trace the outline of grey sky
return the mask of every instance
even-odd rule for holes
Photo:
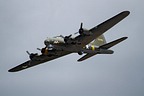
[[[0,0],[0,45],[1,43],[0,51],[1,55],[0,66],[0,96],[144,96],[144,56],[143,52],[144,46],[143,42],[144,32],[143,22],[144,22],[143,0],[76,0],[20,0]],[[43,41],[48,37],[51,37],[62,34],[63,35],[68,35],[78,31],[81,22],[83,22],[85,28],[91,28],[96,25],[110,18],[115,15],[124,10],[128,10],[132,13],[126,18],[107,32],[105,35],[107,42],[114,40],[123,36],[128,36],[129,38],[125,41],[118,45],[112,48],[116,52],[112,55],[98,55],[91,58],[83,62],[79,63],[77,61],[81,56],[74,54],[69,55],[43,64],[17,73],[8,73],[7,70],[29,59],[25,51],[28,50],[31,52],[38,52],[36,48],[44,47]]]

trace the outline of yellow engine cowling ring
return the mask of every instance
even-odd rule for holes
[[[96,47],[92,45],[91,48],[92,52],[93,51],[97,48]]]
[[[48,48],[42,48],[41,53],[44,55],[48,55]]]

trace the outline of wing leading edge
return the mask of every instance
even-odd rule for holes
[[[79,37],[82,38],[81,41],[81,45],[82,47],[88,44],[94,40],[96,38],[97,38],[105,32],[111,28],[122,20],[130,14],[130,12],[128,11],[124,11],[111,18],[100,24],[89,30],[91,33],[92,31],[92,35],[87,37]]]
[[[63,52],[61,55],[51,56],[50,57],[45,55],[40,55],[35,58],[38,60],[29,60],[13,68],[7,71],[10,72],[15,72],[23,70],[37,65],[41,64],[45,62],[50,61],[57,58],[70,54],[70,52]]]

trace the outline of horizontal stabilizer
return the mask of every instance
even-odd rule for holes
[[[108,49],[121,42],[128,38],[129,37],[123,37],[121,38],[116,40],[109,43],[103,45],[98,48],[102,49]]]
[[[98,48],[102,49],[108,49],[121,42],[128,38],[129,37],[123,37],[121,38],[116,40],[109,43],[103,45]],[[89,53],[85,55],[78,60],[76,61],[82,61],[87,59],[97,54],[98,53],[89,54]]]
[[[87,59],[97,54],[95,53],[93,54],[87,54],[82,57],[78,60],[76,61],[80,61],[79,62]]]

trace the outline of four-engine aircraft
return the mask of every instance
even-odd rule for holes
[[[7,71],[11,72],[15,72],[20,71],[27,68],[52,60],[69,54],[72,53],[78,53],[79,55],[86,54],[77,60],[80,61],[82,61],[93,56],[97,54],[113,54],[114,52],[115,51],[108,49],[110,48],[126,39],[127,39],[127,37],[123,37],[114,41],[107,43],[103,34],[105,32],[112,27],[129,15],[131,13],[128,11],[124,11],[96,26],[88,30],[88,29],[83,28],[83,23],[81,23],[79,31],[73,35],[66,36],[62,36],[62,35],[51,38],[48,38],[44,41],[45,47],[41,49],[39,48],[37,49],[41,51],[41,53],[39,56],[38,53],[30,53],[27,51],[28,55],[29,53],[30,60],[27,61]]]

